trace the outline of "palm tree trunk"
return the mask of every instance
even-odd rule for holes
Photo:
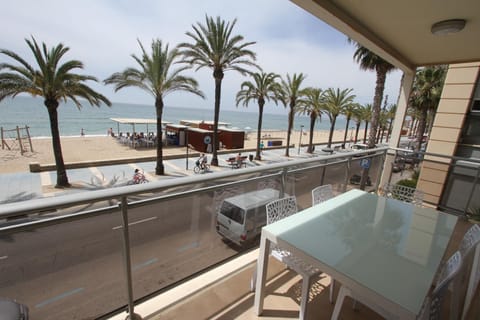
[[[367,138],[367,134],[369,125],[369,121],[365,121],[365,128],[363,140],[363,143],[366,144]]]
[[[356,122],[356,127],[355,136],[354,143],[357,143],[358,139],[358,137],[360,125],[361,124],[360,121],[358,122]]]
[[[331,121],[331,125],[329,135],[327,147],[330,148],[332,143],[334,129],[335,127],[336,117],[332,117]]]
[[[54,155],[55,160],[57,177],[56,188],[62,188],[70,186],[67,175],[64,162],[63,155],[61,147],[60,136],[58,125],[58,112],[57,114],[58,101],[54,100],[45,100],[44,104],[47,107],[49,116],[51,132],[52,136],[52,144]]]
[[[223,77],[223,71],[219,70],[214,70],[215,86],[215,96],[214,119],[214,130],[212,142],[212,156],[211,165],[218,166],[218,161],[217,152],[219,143],[218,142],[218,125],[220,109],[221,90],[221,86]]]
[[[345,128],[344,139],[343,143],[345,146],[347,139],[348,131],[349,121],[350,123],[350,118],[348,115]]]
[[[261,135],[262,122],[263,114],[263,110],[265,102],[263,99],[263,101],[259,99],[258,103],[259,107],[259,115],[257,129],[257,138],[256,153],[255,160],[261,160],[261,149],[260,151]]]
[[[155,173],[157,175],[164,175],[163,154],[163,142],[162,123],[162,119],[163,109],[164,105],[162,97],[157,97],[155,103],[157,122],[156,126],[157,132],[157,141],[156,156],[157,154]]]
[[[386,78],[386,71],[380,68],[381,69],[377,69],[377,75],[375,91],[374,99],[372,107],[371,129],[369,133],[368,148],[375,148],[375,138],[376,138],[381,110],[381,105],[384,91],[384,87]],[[367,181],[369,170],[368,168],[362,170],[362,172],[359,189],[365,190],[365,186]]]
[[[309,144],[307,149],[307,153],[313,153],[313,138],[314,128],[316,117],[316,113],[314,112],[312,112],[310,116],[310,130],[309,135],[310,133],[309,140]]]
[[[374,148],[375,144],[377,133],[379,123],[379,119],[381,110],[381,105],[384,91],[384,87],[386,78],[386,72],[381,69],[376,71],[377,75],[375,91],[374,99],[372,107],[372,117],[370,122],[371,124],[371,128],[369,133],[368,146],[370,148]]]
[[[422,108],[420,114],[420,116],[418,120],[418,124],[416,136],[416,141],[414,150],[418,152],[420,149],[422,141],[426,126],[427,116],[427,110],[426,108]]]
[[[293,125],[294,115],[294,107],[295,105],[292,101],[290,104],[290,109],[288,121],[288,122],[287,143],[285,155],[286,157],[290,157],[289,156],[290,138]]]

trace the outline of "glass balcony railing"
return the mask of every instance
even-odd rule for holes
[[[255,229],[262,227],[261,212],[255,210],[255,204],[236,195],[255,193],[258,199],[269,189],[275,190],[279,197],[283,194],[296,195],[299,209],[311,206],[311,190],[318,185],[331,184],[337,194],[357,187],[365,163],[370,164],[366,190],[374,190],[378,188],[388,148],[378,148],[358,154],[338,152],[334,155],[291,161],[253,168],[159,181],[146,184],[122,187],[3,205],[0,209],[0,268],[0,296],[16,300],[28,306],[32,319],[82,319],[99,318],[126,310],[133,314],[136,304],[208,269],[253,248],[258,244]],[[229,200],[252,214],[245,212],[240,227],[231,231],[233,236],[221,235],[218,214]],[[242,241],[230,241],[236,235]]]

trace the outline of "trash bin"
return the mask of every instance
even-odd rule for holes
[[[272,145],[272,141],[268,141],[267,144],[267,146],[271,147]]]
[[[248,154],[250,155],[247,157],[249,157],[249,161],[253,161],[254,156],[252,154]]]

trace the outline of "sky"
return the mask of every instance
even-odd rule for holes
[[[114,93],[113,86],[104,86],[101,81],[114,73],[122,71],[128,67],[136,67],[132,54],[141,55],[137,39],[149,50],[152,39],[160,39],[172,47],[183,42],[192,42],[186,34],[199,22],[203,24],[206,15],[214,17],[219,16],[227,21],[237,20],[232,34],[244,36],[244,40],[257,42],[249,48],[257,54],[256,62],[266,72],[274,72],[284,77],[288,74],[304,73],[307,77],[303,85],[325,89],[330,87],[343,89],[352,88],[358,103],[372,103],[376,78],[374,72],[361,70],[353,58],[355,47],[347,42],[347,37],[288,0],[204,0],[200,1],[190,0],[84,0],[80,1],[62,0],[16,0],[3,3],[0,18],[2,22],[0,48],[13,51],[33,65],[33,57],[24,39],[34,36],[38,42],[52,46],[62,43],[71,49],[64,58],[79,60],[84,63],[84,69],[76,72],[95,76],[100,82],[88,83],[93,89],[103,94],[113,102],[144,104],[154,104],[154,99],[149,94],[137,88],[128,88]],[[184,74],[193,77],[199,82],[199,88],[206,94],[206,99],[182,92],[173,93],[165,97],[164,101],[167,107],[213,108],[215,86],[211,69],[204,68],[197,71],[189,70]],[[234,71],[226,71],[222,85],[221,110],[236,110],[235,97],[242,82],[250,79]],[[388,74],[385,89],[389,104],[396,103],[400,87],[401,71],[395,71]],[[282,105],[277,106],[268,102],[264,112],[286,113]],[[13,62],[5,56],[1,55],[0,62]],[[258,107],[254,104],[247,107],[253,111]]]

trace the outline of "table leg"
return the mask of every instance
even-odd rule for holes
[[[261,315],[263,308],[265,292],[266,279],[268,267],[268,260],[270,245],[270,241],[262,234],[260,244],[259,257],[257,263],[257,274],[255,290],[254,309],[257,315]]]

